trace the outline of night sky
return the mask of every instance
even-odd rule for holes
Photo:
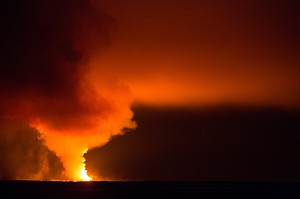
[[[300,48],[300,2],[295,0],[256,1],[188,0],[100,0],[47,0],[9,1],[4,0],[0,4],[1,17],[0,104],[0,179],[78,179],[77,174],[83,164],[81,156],[85,157],[88,174],[96,180],[198,180],[221,181],[300,181],[300,62],[299,58]]]

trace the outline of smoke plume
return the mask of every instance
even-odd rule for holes
[[[63,175],[63,168],[62,164],[56,155],[52,152],[44,145],[44,141],[40,137],[40,133],[36,130],[30,127],[26,124],[21,122],[5,120],[1,120],[0,125],[0,132],[1,136],[0,143],[1,156],[0,161],[0,179],[12,180],[13,179],[24,179],[45,180],[62,179]]]
[[[0,132],[1,140],[13,131],[11,136],[17,138],[20,134],[24,135],[24,139],[33,139],[43,145],[40,139],[45,139],[45,145],[59,157],[65,170],[65,179],[80,180],[80,173],[84,168],[84,161],[83,154],[90,148],[105,144],[112,135],[121,133],[123,128],[131,128],[136,125],[131,120],[133,114],[130,107],[132,101],[129,89],[124,85],[116,81],[106,81],[107,77],[99,77],[101,85],[94,85],[89,81],[90,63],[91,57],[96,57],[109,42],[109,32],[114,23],[112,18],[96,9],[86,0],[47,0],[43,1],[35,0],[21,1],[1,1],[1,39],[0,96],[0,116],[5,119],[21,121],[31,126],[14,131],[14,124]],[[9,143],[13,143],[16,148],[23,145],[17,143],[25,140],[13,139]],[[10,158],[18,159],[18,156],[12,153]],[[53,155],[44,145],[42,149]],[[41,133],[39,142],[36,129]],[[34,152],[38,159],[42,154]],[[27,178],[28,176],[19,175],[19,178]],[[48,179],[54,177],[49,175]]]

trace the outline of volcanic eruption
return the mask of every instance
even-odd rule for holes
[[[1,22],[2,26],[1,33],[2,53],[0,72],[0,116],[3,121],[18,121],[29,126],[40,133],[38,139],[56,154],[65,169],[60,178],[66,180],[91,180],[85,168],[83,155],[91,148],[105,144],[113,135],[120,134],[124,128],[134,128],[135,124],[132,120],[131,104],[132,100],[129,88],[121,82],[115,81],[107,81],[108,77],[101,77],[102,85],[95,85],[89,80],[90,60],[99,54],[101,50],[109,44],[109,32],[114,23],[112,18],[93,7],[89,1],[83,0],[52,0],[40,1],[36,0],[22,1],[15,0],[1,2]],[[7,136],[7,128],[0,132],[2,139]],[[20,136],[28,132],[20,131]],[[53,175],[46,179],[56,179]]]

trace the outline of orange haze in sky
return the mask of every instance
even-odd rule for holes
[[[203,105],[221,103],[245,104],[290,107],[299,107],[300,96],[299,43],[298,36],[300,32],[298,26],[299,16],[292,1],[286,3],[282,1],[271,2],[267,1],[190,1],[177,0],[173,1],[137,1],[133,0],[124,2],[116,0],[112,1],[103,1],[95,3],[116,19],[117,25],[111,47],[99,57],[94,60],[94,79],[99,79],[98,74],[107,74],[113,79],[117,79],[128,84],[132,92],[136,103],[152,105]]]

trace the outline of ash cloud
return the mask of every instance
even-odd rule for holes
[[[35,0],[23,1],[15,0],[13,1],[1,1],[0,12],[1,32],[0,39],[1,43],[0,76],[0,114],[1,118],[21,121],[38,130],[47,147],[56,153],[63,163],[68,179],[78,179],[74,177],[84,165],[83,153],[89,148],[104,144],[109,140],[112,135],[121,133],[123,128],[135,127],[131,119],[133,114],[130,108],[131,101],[129,88],[114,81],[112,85],[95,85],[89,80],[90,66],[90,60],[99,54],[101,50],[109,44],[109,38],[110,29],[114,23],[113,19],[91,5],[88,0],[49,0],[41,1]],[[18,142],[23,140],[14,139],[10,141],[19,147]],[[23,130],[25,135],[29,131],[28,139],[33,139],[29,137],[32,130]],[[99,93],[97,87],[101,87],[104,93]],[[0,137],[6,137],[6,133],[1,133]],[[100,79],[106,78],[100,75]],[[110,91],[110,87],[115,88]],[[35,155],[39,157],[39,152]]]
[[[0,179],[12,180],[15,179],[28,179],[43,180],[62,179],[64,170],[61,162],[54,152],[50,151],[45,145],[43,140],[39,138],[40,134],[36,129],[30,128],[27,124],[20,122],[2,119],[0,122],[0,133],[1,137],[0,142]]]
[[[32,0],[28,1],[7,1],[2,4],[1,19],[2,29],[1,33],[2,53],[0,74],[1,88],[0,96],[1,98],[1,113],[28,119],[38,117],[43,120],[51,121],[51,125],[60,127],[60,123],[67,124],[73,121],[69,118],[80,117],[82,112],[89,112],[79,99],[79,89],[83,87],[89,87],[84,80],[84,76],[88,69],[87,64],[83,63],[88,60],[91,53],[96,51],[96,48],[103,46],[109,40],[106,32],[110,19],[106,16],[98,12],[85,0],[43,1]],[[65,114],[59,120],[55,119],[58,112]],[[105,100],[100,99],[101,106],[107,106]],[[22,108],[22,114],[19,113]],[[48,104],[52,104],[51,108]]]

